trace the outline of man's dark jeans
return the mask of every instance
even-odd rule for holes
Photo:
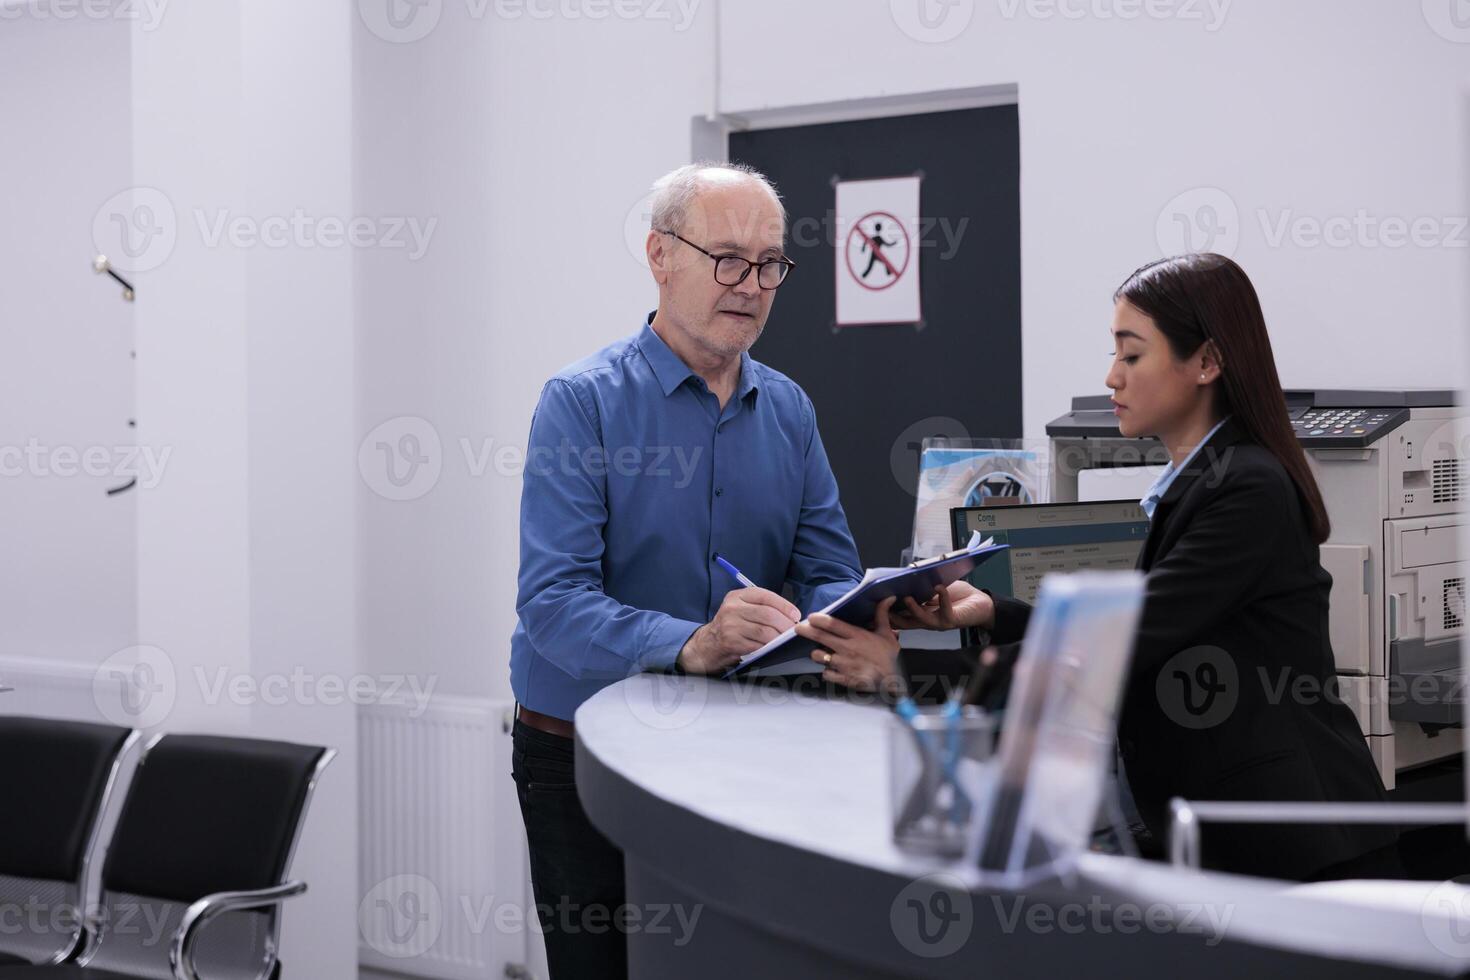
[[[579,801],[574,780],[574,753],[572,740],[531,728],[516,719],[513,731],[513,773],[529,846],[532,883],[552,980],[620,980],[627,976],[626,935],[618,926],[625,895],[623,853],[593,826]]]

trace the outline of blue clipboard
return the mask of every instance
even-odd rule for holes
[[[1008,548],[1007,544],[983,544],[973,548],[961,549],[902,568],[870,571],[862,583],[825,608],[817,611],[862,628],[871,627],[879,604],[888,597],[912,597],[921,602],[927,601],[938,589],[964,577],[995,554]],[[821,672],[823,667],[809,657],[818,644],[796,634],[793,628],[743,658],[741,662],[724,674],[723,678]]]

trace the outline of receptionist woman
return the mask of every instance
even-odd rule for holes
[[[1139,813],[1156,842],[1164,840],[1168,800],[1175,796],[1198,800],[1377,801],[1385,792],[1355,717],[1334,695],[1334,660],[1327,633],[1330,578],[1319,562],[1319,547],[1331,530],[1323,500],[1289,421],[1260,303],[1246,273],[1234,262],[1216,254],[1195,254],[1158,261],[1134,272],[1117,291],[1111,328],[1114,351],[1106,379],[1123,436],[1158,436],[1172,460],[1142,501],[1152,525],[1138,566],[1147,573],[1145,601],[1118,725],[1121,765]],[[819,615],[798,629],[823,646],[814,654],[834,682],[869,688],[891,684],[897,672],[894,628],[980,626],[998,647],[984,654],[1000,680],[981,700],[1001,702],[1030,609],[1018,600],[990,595],[960,581],[925,604],[889,609],[872,631],[860,631]],[[1395,828],[1381,826],[1221,825],[1207,826],[1203,835],[1205,865],[1222,870],[1291,879],[1395,876],[1399,871]],[[1217,683],[1232,666],[1239,694],[1224,716],[1201,722],[1179,710],[1194,661],[1212,661],[1201,682]]]

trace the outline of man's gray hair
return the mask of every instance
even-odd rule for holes
[[[692,203],[700,191],[710,186],[719,179],[712,174],[721,171],[740,176],[756,183],[770,194],[780,211],[783,228],[787,222],[788,216],[779,193],[767,177],[749,165],[737,162],[700,161],[677,168],[654,182],[650,210],[651,228],[658,231],[678,231],[682,229]]]

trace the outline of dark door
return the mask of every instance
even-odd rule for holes
[[[919,441],[926,435],[1018,438],[1022,435],[1018,125],[1015,105],[735,133],[729,135],[729,157],[760,169],[777,184],[791,215],[788,249],[800,266],[783,286],[764,334],[752,350],[753,356],[792,377],[812,398],[852,530],[865,566],[892,565],[911,540]],[[924,321],[922,325],[834,327],[836,251],[831,240],[835,194],[833,181],[907,176],[921,172],[920,280]]]

